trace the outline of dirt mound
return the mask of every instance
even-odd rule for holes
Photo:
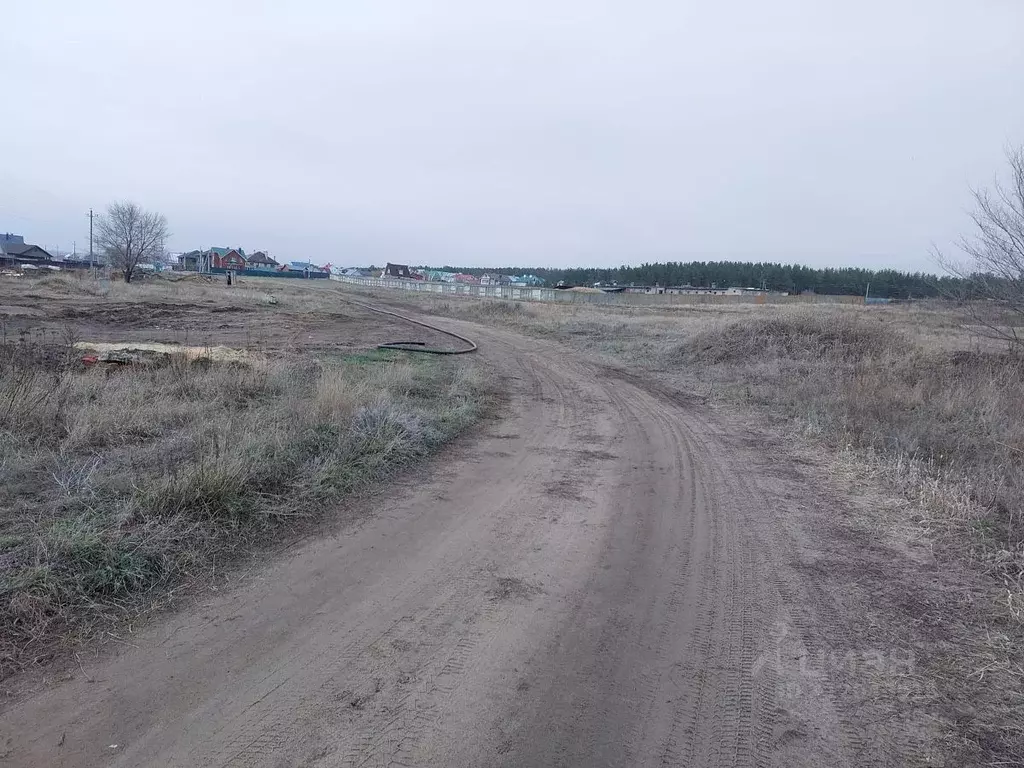
[[[679,356],[686,361],[717,364],[763,359],[788,358],[798,360],[826,357],[847,361],[894,352],[907,348],[907,340],[881,323],[874,323],[840,314],[809,312],[801,315],[748,318],[722,327],[699,332],[679,348]]]

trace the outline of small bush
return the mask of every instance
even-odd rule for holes
[[[89,600],[98,600],[108,597],[123,597],[157,582],[163,573],[162,559],[158,553],[149,549],[146,540],[137,536],[126,536],[115,530],[105,530],[98,520],[81,517],[56,520],[37,542],[37,559],[46,561],[51,574],[71,588],[72,593]]]
[[[536,317],[534,309],[521,301],[508,301],[494,298],[489,299],[452,301],[435,301],[430,304],[431,311],[435,314],[464,319],[517,324],[530,321]]]
[[[405,459],[425,452],[437,439],[437,433],[428,427],[420,415],[385,400],[359,407],[352,420],[351,431],[355,450],[359,455],[367,457],[376,462]]]
[[[480,317],[499,318],[517,318],[530,315],[530,311],[522,302],[518,301],[485,300],[476,305],[476,312]]]

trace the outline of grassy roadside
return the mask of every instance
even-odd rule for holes
[[[0,671],[5,675],[43,661],[68,643],[132,619],[166,596],[170,588],[205,578],[226,561],[327,514],[339,500],[410,466],[472,424],[487,409],[487,383],[472,361],[372,352],[327,359],[305,356],[251,357],[245,362],[218,362],[172,357],[147,365],[85,367],[70,340],[27,334],[0,346],[0,569]]]

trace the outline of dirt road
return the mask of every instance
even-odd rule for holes
[[[452,320],[481,343],[483,356],[506,376],[511,395],[504,417],[426,469],[422,478],[377,503],[356,527],[306,545],[255,574],[234,591],[155,624],[133,638],[134,647],[6,710],[0,719],[6,765],[29,766],[829,766],[910,764],[924,747],[924,725],[910,739],[905,721],[890,716],[898,702],[877,683],[899,669],[857,666],[870,596],[820,577],[824,549],[804,520],[828,493],[771,456],[778,450],[749,438],[697,403],[665,397],[636,381],[583,360],[556,346]],[[838,652],[847,663],[828,663]]]

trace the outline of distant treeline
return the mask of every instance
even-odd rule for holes
[[[572,285],[617,284],[659,285],[663,286],[682,285],[726,287],[764,287],[770,290],[797,293],[805,291],[836,295],[863,295],[870,285],[870,294],[877,297],[904,298],[933,297],[958,293],[963,284],[957,278],[921,273],[908,273],[895,270],[873,270],[857,268],[819,268],[771,263],[735,262],[667,262],[605,269],[583,268],[558,269],[521,267],[488,268],[444,267],[445,270],[477,275],[499,272],[510,275],[535,274],[551,286],[561,281]]]

